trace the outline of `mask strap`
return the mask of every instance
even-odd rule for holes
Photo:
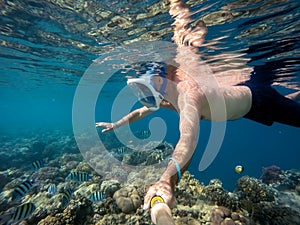
[[[166,68],[165,67],[161,68],[162,72],[160,74],[152,75],[151,75],[150,79],[150,83],[154,88],[157,91],[161,94],[164,95],[162,94],[167,94],[166,90],[167,82],[168,82],[166,76]],[[154,76],[160,76],[163,80],[163,82],[159,91],[156,88],[152,80],[153,75]]]
[[[158,91],[162,94],[167,94],[166,89],[167,84],[167,80],[165,76],[161,76],[163,80],[163,85],[162,83],[160,90]]]

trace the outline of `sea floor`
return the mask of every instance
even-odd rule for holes
[[[75,140],[72,135],[60,132],[47,132],[49,133],[31,134],[16,137],[10,136],[2,136],[0,151],[1,160],[0,169],[0,223],[49,225],[56,224],[152,224],[149,211],[142,210],[143,197],[152,181],[145,178],[156,172],[150,164],[156,160],[159,162],[170,154],[170,145],[164,143],[152,151],[151,160],[146,159],[133,161],[134,156],[145,157],[145,156],[121,147],[115,148],[109,153],[122,162],[132,162],[150,166],[138,175],[126,170],[103,171],[100,175],[87,163],[78,149]],[[295,170],[284,171],[275,166],[265,167],[260,179],[247,176],[243,176],[236,181],[236,188],[233,192],[229,192],[222,187],[222,181],[213,178],[208,185],[202,184],[187,172],[175,189],[176,205],[172,210],[173,218],[176,224],[234,225],[249,224],[276,224],[281,225],[300,224],[300,172]],[[121,172],[123,176],[116,176]]]

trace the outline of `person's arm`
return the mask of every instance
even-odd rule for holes
[[[179,96],[178,103],[180,111],[179,113],[180,117],[179,126],[180,138],[176,146],[172,156],[178,163],[181,169],[181,175],[185,172],[196,148],[199,130],[200,112],[200,106],[198,106],[198,100],[189,95],[184,94],[183,96]],[[164,180],[170,182],[173,189],[178,181],[178,173],[175,165],[173,161],[170,161],[168,166],[160,180]]]
[[[196,147],[198,135],[199,127],[199,123],[200,107],[197,100],[191,96],[186,94],[183,94],[178,98],[179,106],[180,124],[179,122],[180,138],[178,142],[172,155],[172,158],[176,160],[180,168],[180,173],[183,174],[186,170],[188,166]],[[175,186],[178,181],[178,172],[174,161],[170,160],[168,165],[166,169],[160,179],[160,180],[150,187],[144,199],[144,209],[148,209],[151,199],[155,196],[161,196],[167,204],[171,207],[175,205],[174,190]]]
[[[111,131],[117,128],[134,122],[139,120],[152,113],[152,111],[148,109],[148,108],[144,106],[131,112],[116,122],[115,123],[99,122],[96,123],[96,127],[103,127],[105,128],[101,131],[104,133],[110,131]]]
[[[207,28],[204,22],[203,21],[199,21],[192,27],[191,28],[191,24],[193,21],[191,17],[191,13],[189,7],[184,1],[180,0],[170,0],[170,8],[169,13],[175,20],[173,24],[175,26],[174,29],[174,34],[173,39],[175,43],[179,46],[190,46],[197,47],[201,46],[204,40],[205,36],[207,32]]]

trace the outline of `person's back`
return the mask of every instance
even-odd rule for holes
[[[233,120],[238,119],[242,117],[248,113],[251,107],[251,94],[250,89],[244,86],[221,86],[220,88],[219,86],[217,92],[222,93],[224,98],[226,109],[226,120]],[[221,121],[216,118],[211,118],[210,105],[206,100],[205,103],[202,103],[202,109],[201,113],[202,115],[202,119],[206,120],[217,121]],[[210,90],[206,92],[209,94],[215,95],[215,91],[211,90]],[[210,98],[214,98],[212,95]],[[221,112],[224,109],[220,109]]]

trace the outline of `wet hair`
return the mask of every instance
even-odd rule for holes
[[[165,77],[166,73],[166,63],[162,62],[152,62],[148,61],[150,62],[142,62],[136,63],[132,65],[132,69],[135,70],[136,74],[136,78],[143,76],[147,76],[156,75],[160,76]]]

